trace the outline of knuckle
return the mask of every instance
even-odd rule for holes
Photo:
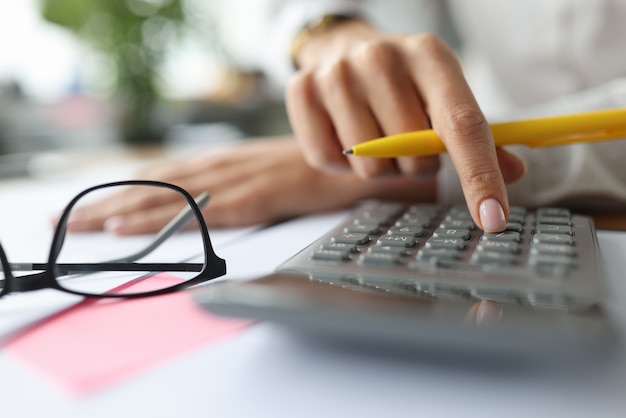
[[[476,106],[467,104],[469,105],[457,105],[455,110],[449,112],[447,118],[444,119],[443,130],[445,134],[460,137],[472,138],[480,136],[485,134],[489,128],[486,120],[481,111]]]
[[[304,100],[305,102],[310,100],[312,96],[314,81],[313,73],[302,71],[293,75],[290,79],[286,87],[286,100],[291,103],[299,103]]]
[[[468,187],[474,190],[481,190],[487,188],[491,188],[495,185],[498,185],[503,182],[502,176],[499,170],[491,169],[484,167],[479,167],[475,168],[468,168],[461,177],[463,183]]]
[[[332,91],[340,90],[344,90],[345,86],[349,85],[351,77],[350,65],[347,58],[340,58],[328,64],[316,74],[316,78],[320,85]]]
[[[421,54],[432,54],[436,55],[444,53],[448,53],[449,49],[445,43],[437,36],[431,33],[422,33],[406,36],[404,39],[404,45],[410,52]]]
[[[287,92],[298,92],[303,91],[306,85],[307,80],[310,76],[308,72],[300,71],[291,76],[287,84]]]
[[[401,61],[401,56],[394,45],[388,41],[382,41],[378,42],[371,42],[365,45],[355,52],[358,62],[357,67],[369,77],[373,78],[383,85],[392,86],[397,82],[399,74],[403,71],[403,65]]]
[[[368,42],[364,44],[355,51],[354,55],[360,64],[364,65],[368,68],[377,69],[381,68],[386,69],[389,67],[388,63],[396,58],[396,53],[392,44],[386,41],[378,41],[376,42]]]

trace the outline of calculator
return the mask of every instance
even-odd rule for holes
[[[570,359],[606,359],[618,340],[614,325],[602,305],[607,291],[602,269],[600,251],[593,220],[564,208],[547,207],[532,209],[512,206],[506,229],[499,233],[483,233],[474,223],[466,207],[379,201],[368,201],[357,208],[339,225],[321,233],[319,237],[277,267],[274,273],[249,280],[227,280],[198,288],[194,297],[200,306],[215,314],[273,322],[324,341],[340,342],[359,347],[401,348],[419,352],[454,353],[465,356],[471,353],[489,359],[500,356],[555,362]]]
[[[466,206],[447,207],[422,204],[416,205],[374,201],[367,203],[351,214],[347,221],[325,234],[279,267],[278,271],[307,273],[311,279],[340,284],[352,284],[394,293],[416,293],[436,298],[461,298],[567,309],[584,309],[600,301],[605,293],[599,261],[599,248],[593,221],[590,217],[573,214],[567,208],[545,207],[530,211],[522,207],[511,207],[509,220],[504,231],[497,233],[483,233],[474,223]]]

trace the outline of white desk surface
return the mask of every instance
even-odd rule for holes
[[[107,389],[85,396],[69,396],[55,385],[0,349],[0,416],[9,418],[26,417],[67,418],[104,417],[373,417],[407,417],[426,416],[449,417],[626,417],[626,348],[602,370],[543,372],[536,370],[500,370],[445,364],[434,364],[418,359],[404,359],[350,352],[317,345],[270,324],[259,324],[231,339],[164,364]],[[301,219],[249,234],[217,252],[229,262],[229,277],[247,277],[268,272],[340,220],[343,214],[332,214]],[[609,307],[617,321],[622,334],[626,335],[626,233],[600,231],[599,236],[611,288]],[[0,183],[0,202],[5,216],[33,203],[32,190],[56,190],[60,203],[76,191],[55,179],[36,183],[18,182]],[[47,248],[50,237],[37,238],[30,236],[34,248]],[[11,258],[11,250],[0,230],[0,237]],[[80,181],[87,183],[98,178],[86,176]],[[123,177],[125,172],[118,171],[112,176]]]

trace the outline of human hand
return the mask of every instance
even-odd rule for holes
[[[442,139],[459,175],[468,207],[477,225],[487,232],[496,232],[504,229],[508,215],[508,200],[504,183],[518,180],[525,172],[524,163],[514,155],[494,147],[491,131],[463,75],[461,67],[452,50],[439,39],[430,34],[408,35],[393,35],[381,33],[362,21],[349,21],[314,36],[301,47],[296,58],[300,68],[289,84],[286,97],[291,124],[309,165],[327,172],[344,172],[350,168],[361,178],[383,177],[400,173],[418,176],[434,175],[439,168],[439,159],[435,157],[380,159],[345,157],[341,152],[360,142],[379,137],[432,127]]]
[[[138,174],[137,178],[164,181],[184,187],[193,197],[207,191],[211,196],[209,203],[202,211],[208,227],[236,227],[275,222],[291,217],[342,208],[366,198],[381,198],[423,201],[434,201],[435,185],[431,180],[414,181],[408,178],[397,178],[385,180],[364,180],[351,173],[334,176],[322,173],[310,167],[304,160],[297,144],[292,138],[252,139],[243,144],[209,152],[189,160],[164,163],[149,167]],[[123,235],[153,232],[158,230],[174,217],[180,208],[169,206],[167,201],[156,201],[151,194],[131,194],[122,192],[90,205],[77,208],[76,213],[68,223],[68,231],[74,232],[104,229],[116,234]]]

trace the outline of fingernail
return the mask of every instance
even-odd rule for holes
[[[504,212],[499,202],[493,198],[489,198],[482,202],[479,209],[480,220],[485,232],[499,232],[504,230],[506,226],[506,221]]]
[[[127,223],[125,218],[120,216],[115,216],[110,218],[109,218],[104,222],[103,227],[104,230],[111,233],[118,233],[125,227]]]

